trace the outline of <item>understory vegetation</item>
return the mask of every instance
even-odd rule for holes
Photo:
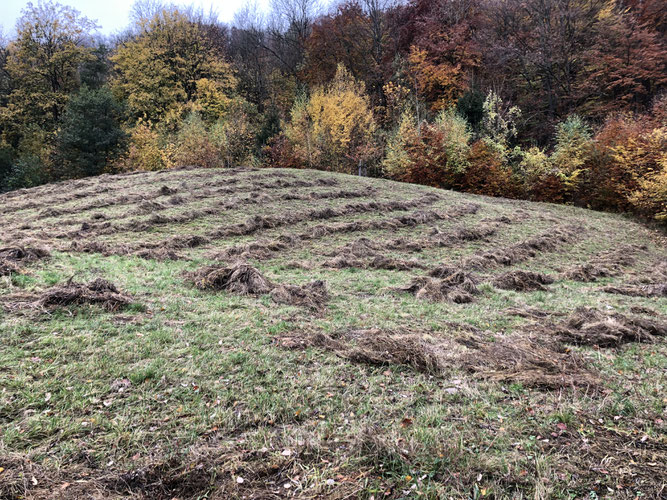
[[[128,29],[109,38],[98,36],[96,24],[68,6],[46,1],[26,6],[12,39],[0,39],[0,189],[9,190],[61,180],[137,169],[150,171],[193,165],[204,167],[260,166],[316,169],[378,177],[495,196],[564,203],[604,210],[630,212],[663,222],[667,221],[667,52],[664,9],[661,0],[530,0],[526,1],[350,0],[323,7],[314,0],[275,0],[268,16],[248,6],[228,26],[196,10],[152,1],[135,3]]]

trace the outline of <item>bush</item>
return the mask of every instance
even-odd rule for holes
[[[645,175],[637,180],[638,189],[629,195],[628,199],[638,213],[646,217],[653,218],[667,223],[667,127],[660,127],[650,132],[645,138],[642,145],[645,149],[644,160],[647,170]]]
[[[639,184],[641,180],[660,171],[660,161],[665,149],[664,141],[659,134],[653,134],[651,127],[652,123],[645,117],[635,117],[631,115],[619,115],[608,120],[595,138],[595,146],[586,187],[582,190],[588,193],[589,203],[593,208],[626,211],[634,210],[634,206],[629,198],[640,189]]]
[[[297,154],[288,138],[284,134],[280,134],[269,139],[268,143],[263,150],[263,155],[265,166],[272,168],[293,168],[298,169],[307,167],[302,160]]]
[[[506,166],[504,160],[495,148],[482,139],[472,143],[468,158],[469,165],[461,182],[461,187],[464,191],[493,196],[516,197],[520,190],[510,168]]]
[[[221,156],[220,152],[210,140],[208,131],[203,121],[197,112],[192,112],[188,116],[176,136],[175,147],[173,155],[173,163],[177,166],[195,166],[209,168],[220,166],[221,162]]]
[[[407,111],[402,114],[397,130],[390,136],[382,165],[385,174],[397,180],[448,188],[455,186],[464,174],[468,165],[469,144],[470,134],[466,121],[452,110],[440,112],[433,124],[423,123],[418,125],[414,117]]]
[[[149,122],[140,121],[132,131],[130,138],[130,142],[128,154],[118,162],[119,168],[126,170],[135,170],[135,169],[152,171],[170,168],[173,166],[173,146],[169,146],[158,131],[153,128]]]
[[[217,121],[210,130],[210,140],[221,156],[222,162],[227,167],[252,164],[256,149],[257,128],[250,117],[252,112],[245,103],[238,102],[232,107],[225,118]]]
[[[441,129],[432,125],[424,123],[418,133],[409,136],[405,146],[406,152],[409,159],[409,165],[400,180],[437,187],[450,188],[456,186],[461,175],[447,169],[447,152],[444,146],[445,136]]]
[[[468,156],[470,149],[470,144],[471,134],[467,123],[465,119],[450,108],[450,109],[440,112],[436,118],[435,125],[443,134],[443,145],[447,158],[446,168],[454,174],[460,174],[464,173],[468,165]]]
[[[11,189],[28,188],[37,186],[49,182],[49,178],[46,167],[38,156],[34,155],[27,155],[19,158],[12,166],[6,181],[7,188]]]

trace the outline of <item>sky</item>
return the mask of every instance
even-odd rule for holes
[[[84,16],[97,21],[101,33],[107,35],[120,31],[129,24],[129,13],[134,0],[59,0],[59,3],[71,6],[81,12]],[[175,0],[168,3],[183,5],[192,5],[207,12],[212,8],[217,14],[220,21],[227,22],[231,21],[237,11],[249,3],[249,0],[201,0],[181,1]],[[21,10],[27,5],[28,0],[0,0],[0,20],[1,32],[10,37],[15,34],[15,24],[21,14]],[[264,6],[269,5],[269,0],[257,0],[257,5]],[[37,4],[37,0],[32,1]]]

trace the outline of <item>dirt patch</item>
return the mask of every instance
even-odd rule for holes
[[[640,285],[610,286],[603,287],[601,290],[607,293],[624,295],[636,297],[642,297],[646,298],[655,297],[667,297],[667,283],[662,284]]]
[[[548,289],[544,285],[552,284],[555,280],[550,276],[530,271],[518,270],[514,270],[503,274],[492,280],[492,284],[496,287],[504,290],[521,291],[544,291]]]
[[[579,488],[569,490],[579,498],[593,497],[592,492],[598,491],[601,499],[605,497],[623,499],[649,498],[654,499],[665,498],[667,470],[667,443],[662,432],[647,433],[639,422],[627,429],[624,425],[614,429],[597,415],[582,415],[577,415],[577,420],[558,432],[550,435],[551,439],[545,441],[544,451],[556,461],[558,467],[569,476],[578,478]],[[546,435],[548,431],[537,430],[536,434]],[[587,429],[585,436],[576,429]]]
[[[103,279],[99,278],[87,284],[83,284],[70,281],[64,285],[52,287],[45,292],[39,301],[39,306],[58,307],[71,305],[94,304],[99,305],[109,311],[116,311],[128,305],[133,302],[132,298],[128,295],[121,293],[113,283]]]
[[[667,323],[659,320],[625,316],[619,313],[607,313],[591,308],[579,308],[572,315],[555,327],[557,337],[562,341],[568,343],[604,347],[616,347],[626,343],[635,342],[654,342],[657,337],[663,337],[667,335]]]

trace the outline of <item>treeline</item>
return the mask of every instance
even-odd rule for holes
[[[238,13],[232,25],[221,24],[214,16],[149,0],[134,4],[131,24],[124,33],[107,39],[94,38],[96,26],[72,8],[48,1],[25,7],[15,37],[0,44],[0,188],[13,189],[63,179],[131,169],[155,170],[183,165],[217,166],[244,165],[322,169],[377,176],[485,194],[575,204],[600,209],[627,211],[667,221],[667,13],[661,0],[349,0],[323,9],[313,0],[274,0],[266,17],[250,8]]]

